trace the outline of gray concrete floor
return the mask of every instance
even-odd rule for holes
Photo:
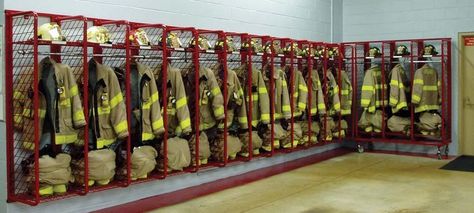
[[[401,212],[406,213],[417,212],[474,212],[474,173],[439,170],[439,168],[449,161],[428,158],[366,153],[362,154],[354,153],[325,161],[238,187],[233,188],[185,202],[180,204],[159,209],[152,212],[223,212],[227,213],[238,212],[362,212]]]

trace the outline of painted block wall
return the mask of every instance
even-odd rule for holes
[[[228,31],[267,35],[319,41],[333,41],[338,42],[342,41],[342,0],[334,0],[334,9],[332,14],[338,16],[331,20],[331,0],[243,0],[237,1],[227,0],[94,0],[0,0],[0,9],[20,10],[25,11],[29,10],[41,12],[71,15],[81,15],[109,19],[124,19],[139,22],[159,23],[178,26],[190,26],[208,29],[219,29]],[[35,209],[30,209],[20,204],[6,204],[6,200],[5,133],[5,124],[0,120],[0,213],[7,212],[21,212],[32,211],[49,212],[53,209],[63,211],[76,212],[84,205],[90,204],[88,211],[102,207],[119,204],[121,200],[113,199],[107,199],[108,195],[134,192],[138,189],[116,190],[67,201],[75,208],[65,207],[63,202],[55,202],[41,206]],[[181,188],[203,183],[210,180],[202,175],[191,175],[192,179],[183,184],[181,180],[175,180],[178,184],[161,185],[157,187],[165,187],[168,192]],[[242,171],[249,171],[264,166],[268,166],[296,158],[289,156],[282,156],[281,158],[267,162],[261,162],[241,168]],[[222,172],[212,175],[223,177],[236,174],[236,170],[228,169]],[[0,14],[0,23],[4,23],[4,17]],[[153,195],[152,191],[148,192],[148,196]],[[4,76],[3,67],[0,74]],[[331,23],[334,30],[331,34]],[[141,188],[151,185],[137,186]],[[132,201],[129,199],[122,202]],[[304,156],[300,154],[296,156]]]
[[[401,0],[395,1],[391,0],[343,0],[343,41],[350,41],[380,40],[395,39],[428,38],[448,37],[452,38],[452,55],[452,90],[453,128],[452,137],[453,143],[450,147],[450,154],[454,155],[458,154],[458,105],[458,71],[457,66],[458,54],[458,32],[470,32],[474,31],[474,1],[470,0]],[[396,146],[383,144],[376,147],[383,149],[396,149],[402,151],[414,150],[413,146]],[[418,151],[436,153],[434,149],[419,147],[414,147]]]

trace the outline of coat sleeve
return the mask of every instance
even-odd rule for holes
[[[369,69],[365,74],[362,87],[361,98],[361,107],[365,108],[369,108],[371,101],[371,100],[375,93],[375,83],[372,74],[373,71]]]
[[[424,84],[422,70],[420,69],[415,72],[413,83],[413,89],[412,96],[411,100],[413,104],[418,104],[421,102],[421,98],[423,94],[423,86]]]
[[[71,102],[72,112],[72,118],[73,124],[75,128],[80,128],[85,126],[86,124],[85,116],[84,115],[83,106],[80,98],[79,89],[73,74],[72,69],[68,66],[66,70],[66,76],[68,80],[69,90],[69,97]]]
[[[298,78],[298,92],[298,109],[302,111],[304,111],[306,107],[308,98],[308,88],[306,84],[305,80],[301,72],[300,71],[296,71]]]
[[[258,76],[258,87],[259,105],[260,111],[261,115],[260,115],[262,123],[267,124],[271,123],[270,122],[270,101],[267,89],[264,81],[262,72],[258,71],[257,70]]]
[[[128,124],[126,110],[126,106],[124,100],[123,95],[121,91],[119,82],[116,76],[112,70],[108,70],[109,84],[109,88],[108,88],[110,96],[109,102],[110,110],[110,117],[115,133],[119,136],[116,136],[120,139],[124,139],[129,135],[128,128]]]
[[[222,93],[218,84],[215,76],[212,70],[206,69],[207,71],[208,81],[212,96],[212,110],[213,108],[214,117],[219,121],[224,119],[224,99]]]
[[[320,115],[323,115],[327,113],[326,107],[324,94],[323,94],[321,82],[319,78],[319,76],[316,70],[314,70],[313,73],[314,79],[314,83],[318,84],[317,85],[317,107]]]
[[[152,123],[152,128],[154,136],[158,136],[165,132],[164,128],[163,119],[161,115],[161,109],[159,99],[159,95],[157,85],[155,80],[151,79],[149,82],[150,86],[149,87],[150,100],[149,101],[151,105],[150,108],[150,119]],[[152,71],[148,68],[147,72],[148,72],[150,76],[153,76]]]
[[[238,109],[238,120],[241,129],[247,129],[248,127],[248,121],[246,105],[245,100],[244,91],[240,82],[240,81],[236,75],[235,78],[235,84],[237,89],[237,93],[238,99],[242,100],[242,103]]]
[[[341,110],[341,105],[339,91],[340,89],[338,84],[333,74],[328,72],[330,74],[329,79],[330,81],[330,85],[332,89],[332,104],[333,102],[332,110],[334,110],[336,112],[340,112]]]
[[[280,77],[282,81],[282,98],[281,96],[282,102],[281,100],[282,106],[282,115],[284,119],[290,119],[291,117],[291,109],[290,100],[289,89],[288,91],[289,86],[286,80],[287,79],[285,74],[284,74],[282,70],[282,75],[280,75]],[[278,96],[277,98],[279,98]]]
[[[175,79],[174,78],[175,84],[175,86],[174,91],[175,89],[176,107],[177,117],[179,121],[179,125],[182,131],[182,132],[186,134],[191,132],[192,131],[191,126],[191,122],[189,109],[188,107],[186,93],[185,88],[182,77],[179,71],[173,70],[171,72],[177,72],[175,73],[174,73]]]
[[[32,69],[27,69],[22,71],[22,73],[15,80],[13,92],[13,120],[14,128],[19,131],[23,130],[24,121],[24,117],[29,117],[32,113],[28,103],[31,101],[28,94],[32,85],[31,82],[33,77],[29,75],[33,75]]]
[[[352,84],[347,73],[345,71],[345,75],[344,75],[346,79],[347,84],[347,88],[349,92],[347,97],[348,101],[348,105],[351,107],[352,107],[353,91]]]
[[[398,70],[397,69],[393,69],[390,76],[390,86],[389,103],[391,107],[396,107],[400,100],[400,85],[403,85],[403,83],[400,77],[400,74]]]

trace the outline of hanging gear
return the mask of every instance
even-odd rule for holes
[[[427,64],[415,71],[413,83],[413,90],[411,98],[412,103],[415,105],[415,113],[433,110],[440,110],[442,88],[441,87],[441,79],[439,79],[437,71],[433,68]]]
[[[368,57],[375,57],[373,58],[381,56],[381,52],[379,48],[377,47],[371,47],[368,52]]]
[[[425,45],[423,51],[423,55],[431,55],[433,56],[438,55],[438,52],[437,52],[435,47],[433,45],[429,44],[427,45]]]
[[[211,45],[209,41],[205,36],[201,35],[198,38],[198,46],[200,50],[207,50],[211,48]],[[195,43],[195,39],[193,37],[189,42],[189,47],[194,48]]]

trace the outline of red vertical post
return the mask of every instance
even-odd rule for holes
[[[5,118],[7,135],[6,134],[7,144],[6,149],[7,153],[7,157],[6,161],[7,165],[7,189],[8,195],[7,202],[14,201],[15,199],[15,176],[14,153],[14,132],[13,121],[12,116],[8,116],[13,114],[13,75],[13,20],[13,16],[11,12],[6,12],[5,21],[5,45],[6,43],[5,52],[5,107],[5,111],[7,116]]]
[[[228,128],[227,124],[228,114],[228,102],[227,100],[229,99],[228,94],[228,88],[227,84],[228,78],[227,55],[228,48],[227,45],[227,40],[225,35],[222,31],[218,34],[218,38],[223,41],[223,45],[222,49],[217,51],[221,51],[218,55],[220,63],[222,66],[224,74],[223,86],[224,104],[224,159],[223,166],[227,165],[228,159]]]
[[[168,116],[167,107],[168,103],[167,81],[168,75],[167,77],[168,71],[168,55],[167,42],[166,44],[167,38],[167,32],[168,34],[167,28],[163,28],[162,34],[161,36],[162,60],[162,80],[161,78],[162,84],[162,89],[163,107],[165,108],[163,111],[163,121],[165,130],[164,132],[163,139],[162,144],[163,142],[163,163],[164,177],[166,177],[168,173],[168,152],[167,148],[168,132]]]
[[[200,97],[199,84],[199,76],[200,72],[199,63],[199,50],[198,40],[199,36],[196,30],[194,29],[189,30],[191,31],[194,41],[193,56],[193,60],[195,79],[195,104],[195,116],[194,114],[195,122],[195,147],[196,145],[195,152],[195,160],[196,164],[195,167],[194,172],[198,172],[200,165],[199,145],[200,141],[199,139],[200,133],[200,127],[199,129],[200,121],[200,114],[199,101]]]
[[[308,44],[307,61],[307,73],[306,79],[307,77],[308,97],[307,112],[308,126],[307,130],[308,144],[306,145],[311,146],[312,144],[311,138],[312,132],[312,112],[311,114],[312,108],[312,84],[315,82],[312,82],[313,56],[312,57],[313,51],[312,43],[308,41],[307,46]],[[315,107],[317,108],[317,103],[316,101]],[[307,137],[304,134],[303,132],[303,137]]]
[[[38,67],[39,62],[38,57],[38,40],[37,36],[34,36],[33,43],[33,57],[34,75],[33,79],[34,79],[33,87],[34,99],[33,97],[34,111],[34,153],[35,159],[34,168],[35,186],[34,205],[40,204],[39,185],[39,147],[40,143],[39,120],[39,93],[38,84],[39,80]],[[35,13],[34,18],[34,35],[37,35],[38,29],[38,17]],[[52,139],[55,136],[51,136]]]

